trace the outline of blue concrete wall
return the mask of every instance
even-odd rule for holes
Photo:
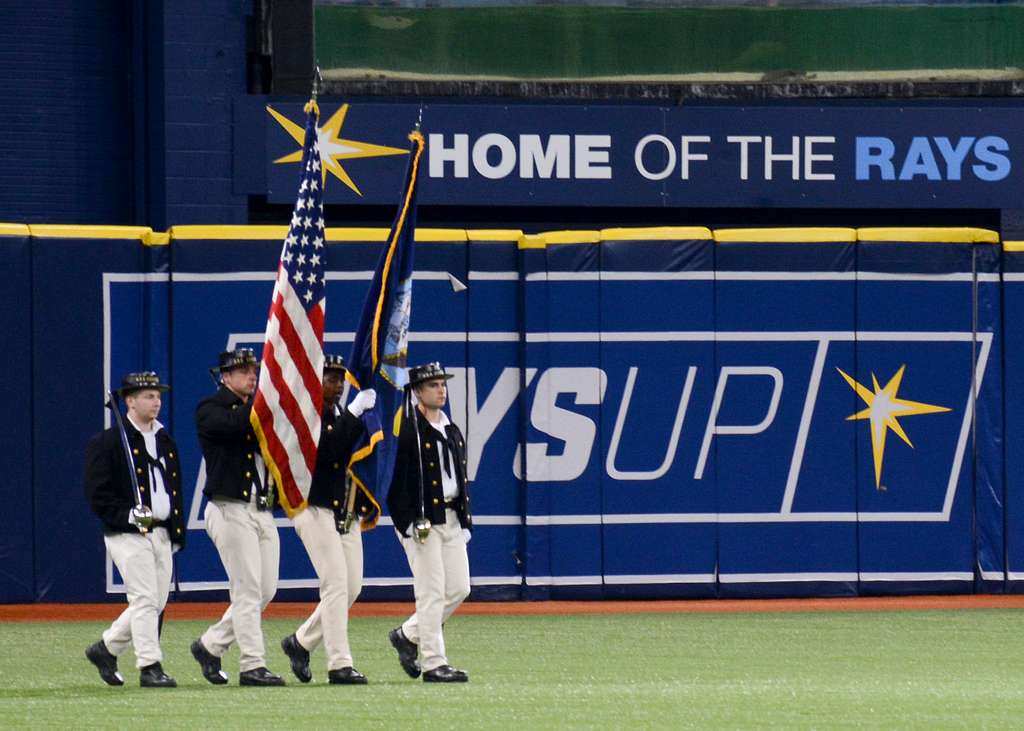
[[[132,157],[132,109],[130,87],[130,18],[125,0],[97,0],[87,3],[70,0],[50,0],[42,3],[0,2],[0,221],[24,222],[131,223],[133,202]]]
[[[233,97],[246,93],[245,50],[245,22],[250,3],[225,0],[169,0],[164,2],[163,33],[164,71],[164,123],[166,167],[165,225],[211,223],[247,223],[247,198],[233,194],[231,141]],[[156,228],[162,227],[162,222],[152,222]]]
[[[207,222],[242,223],[247,217],[246,196],[232,193],[231,103],[234,96],[245,93],[245,22],[251,3],[226,0],[169,0],[158,2],[48,0],[44,3],[0,3],[0,183],[0,222],[51,223],[146,224],[161,229],[174,224]]]

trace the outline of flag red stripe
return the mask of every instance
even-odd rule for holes
[[[311,327],[319,342],[323,343],[324,322],[325,316],[324,307],[323,303],[319,303],[308,312],[309,320]]]
[[[287,451],[272,428],[273,417],[265,400],[260,393],[254,403],[254,409],[261,424],[267,448],[280,474],[281,484],[285,499],[291,508],[301,505],[304,499],[297,487],[295,478],[290,468],[290,462]]]
[[[274,305],[274,313],[277,317],[280,337],[285,344],[291,360],[295,366],[314,405],[315,412],[319,415],[319,404],[322,399],[322,384],[320,377],[309,360],[304,344],[291,319],[285,310],[283,302],[283,295],[279,295]],[[320,317],[320,331],[317,335],[318,340],[322,343],[322,333],[323,321]],[[310,315],[320,311],[319,305],[310,311]],[[280,392],[281,387],[275,382]],[[294,421],[290,413],[289,418]]]
[[[311,435],[300,406],[284,378],[282,370],[276,359],[275,349],[272,342],[267,341],[264,346],[264,365],[267,369],[270,379],[278,393],[280,406],[282,411],[295,430],[299,443],[299,447],[311,475],[314,471],[317,446]]]

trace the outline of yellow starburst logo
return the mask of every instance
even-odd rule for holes
[[[891,430],[913,449],[912,443],[896,418],[900,417],[952,411],[950,408],[901,399],[896,396],[905,371],[905,364],[901,366],[884,387],[880,387],[878,380],[872,372],[873,391],[869,389],[838,368],[837,370],[850,386],[867,405],[868,407],[846,418],[849,420],[869,419],[876,481],[876,489],[881,489],[881,476],[887,431]]]
[[[322,171],[322,183],[326,183],[326,178],[328,171],[340,180],[356,194],[362,196],[361,191],[341,164],[340,160],[407,154],[408,150],[390,147],[346,139],[340,137],[349,105],[344,103],[328,120],[324,125],[317,127],[318,143],[323,166]],[[301,162],[304,139],[304,128],[278,112],[268,105],[266,108],[269,113],[299,145],[299,150],[273,161],[276,164]]]

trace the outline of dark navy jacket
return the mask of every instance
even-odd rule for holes
[[[105,533],[137,533],[138,529],[129,523],[129,514],[136,503],[120,436],[116,426],[94,436],[87,445],[85,454],[84,483],[85,496],[92,510],[102,520]],[[156,435],[157,454],[163,468],[165,488],[170,498],[170,513],[165,523],[171,540],[180,547],[184,547],[186,535],[179,456],[175,442],[166,429],[160,429]],[[143,435],[125,418],[125,426],[142,501],[147,507],[152,507],[149,460]]]
[[[200,402],[196,411],[196,421],[199,443],[206,462],[206,482],[203,493],[210,499],[218,497],[247,502],[251,501],[256,467],[255,457],[259,452],[259,445],[249,420],[253,399],[244,400],[222,385],[216,393]],[[275,498],[274,491],[269,490],[270,499]]]
[[[399,445],[393,477],[387,497],[387,504],[396,529],[403,535],[420,514],[419,472],[416,463],[417,444],[412,419],[402,418],[399,434]],[[446,521],[442,482],[442,446],[438,442],[439,433],[420,412],[418,420],[422,450],[421,464],[423,469],[424,489],[424,513],[433,525],[443,525]],[[460,430],[453,422],[445,427],[449,447],[459,488],[459,492],[451,506],[457,513],[462,527],[468,529],[472,527],[466,460],[465,440]]]
[[[346,495],[346,470],[354,447],[364,430],[362,421],[354,416],[343,406],[338,416],[335,411],[332,407],[323,411],[321,435],[318,447],[317,460],[310,490],[307,500],[309,504],[334,510],[339,520],[344,520],[347,514]],[[355,517],[362,521],[363,528],[370,528],[375,525],[380,511],[379,505],[368,491],[355,485]]]

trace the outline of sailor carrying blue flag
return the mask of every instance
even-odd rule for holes
[[[376,407],[363,413],[366,435],[353,451],[348,467],[354,487],[379,504],[383,502],[393,473],[397,448],[397,418],[402,408],[408,378],[406,369],[408,334],[411,311],[414,237],[416,221],[416,186],[420,159],[425,146],[422,134],[417,130],[408,135],[412,144],[402,200],[384,249],[377,264],[364,305],[349,360],[347,378],[360,390],[372,388],[377,392]],[[363,531],[375,527],[378,515],[374,514],[362,522]]]

